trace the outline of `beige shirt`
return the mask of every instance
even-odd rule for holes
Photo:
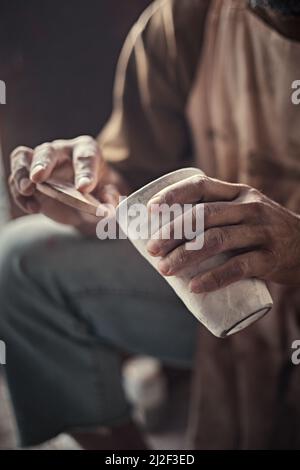
[[[201,61],[188,105],[188,112],[195,142],[200,167],[209,174],[225,180],[243,182],[259,189],[273,199],[295,211],[300,213],[300,108],[292,103],[292,84],[300,75],[300,43],[289,40],[279,34],[247,8],[242,0],[214,0],[207,22]],[[202,384],[201,394],[196,390],[193,406],[198,408],[198,413],[193,413],[193,432],[199,447],[205,448],[211,447],[240,448],[300,447],[300,371],[291,364],[291,345],[294,340],[300,339],[300,288],[287,288],[270,285],[274,300],[274,308],[270,314],[251,328],[233,337],[223,345],[202,330],[199,341],[199,363],[197,384]],[[210,362],[205,359],[209,353]],[[206,432],[211,429],[213,436]]]
[[[214,2],[214,10],[207,23],[206,41],[193,92],[190,97],[190,114],[200,167],[223,180],[245,182],[261,190],[270,197],[300,213],[300,108],[292,102],[292,83],[300,77],[300,43],[287,39],[274,30],[246,7],[244,0],[227,0]]]
[[[125,174],[134,188],[166,172],[187,165],[196,164],[209,175],[230,181],[245,182],[261,190],[270,197],[296,212],[300,212],[300,106],[295,106],[291,100],[293,80],[300,79],[300,43],[288,39],[279,34],[247,8],[245,0],[167,0],[154,3],[142,17],[129,36],[120,59],[115,90],[115,108],[111,119],[100,138],[105,158],[111,160]],[[197,360],[191,424],[191,433],[197,448],[243,448],[300,447],[300,371],[291,364],[291,344],[294,339],[300,339],[300,300],[298,290],[271,286],[275,302],[273,312],[252,327],[225,341],[216,339],[201,327],[199,334],[199,355]]]
[[[104,156],[108,160],[112,161],[115,165],[127,178],[134,188],[162,174],[192,163],[194,156],[193,143],[185,109],[195,76],[202,46],[205,15],[206,8],[209,2],[202,0],[161,0],[153,3],[141,17],[130,33],[122,51],[117,70],[114,94],[114,110],[111,118],[99,137]]]

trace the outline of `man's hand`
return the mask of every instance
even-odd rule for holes
[[[173,185],[154,196],[149,203],[149,209],[156,210],[158,205],[165,204],[171,206],[175,203],[183,204],[204,203],[204,219],[205,223],[204,244],[203,249],[196,251],[187,250],[184,241],[175,239],[164,240],[162,233],[154,235],[153,239],[148,242],[148,250],[151,255],[161,257],[159,268],[162,275],[169,276],[175,275],[187,267],[200,263],[217,254],[230,252],[233,256],[222,265],[204,274],[200,274],[190,281],[190,291],[197,293],[210,292],[226,286],[241,279],[254,277],[283,284],[300,284],[300,216],[284,208],[249,186],[222,182],[201,175],[197,175]],[[174,230],[174,220],[168,229],[172,235],[172,225]],[[176,219],[176,224],[183,223],[183,219]]]
[[[98,144],[94,139],[88,136],[81,136],[71,140],[58,140],[40,145],[34,149],[26,147],[18,147],[11,153],[11,174],[9,180],[10,188],[15,201],[22,210],[28,213],[41,212],[59,222],[74,226],[81,227],[87,223],[85,215],[54,200],[36,191],[36,183],[44,182],[52,178],[63,183],[72,183],[79,191],[92,194],[101,202],[116,204],[118,200],[119,192],[116,184],[112,184],[113,179],[110,174],[112,172],[102,158]]]

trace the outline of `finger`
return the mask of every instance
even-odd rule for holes
[[[111,204],[114,208],[115,206],[116,208],[120,201],[120,194],[116,187],[114,185],[110,184],[103,186],[103,187],[100,192],[100,196],[99,197],[101,202],[104,203]]]
[[[219,228],[213,228],[206,231],[204,235],[204,243],[202,249],[196,251],[187,249],[187,245],[183,244],[178,247],[161,260],[158,264],[159,269],[162,274],[166,276],[171,276],[183,270],[188,266],[196,263],[200,263],[218,254],[234,250],[257,247],[264,244],[266,237],[265,231],[262,227],[243,225],[238,225]]]
[[[75,185],[77,189],[83,192],[91,192],[96,186],[99,180],[99,175],[103,162],[98,144],[92,137],[82,136],[74,140],[73,159],[75,178]]]
[[[60,159],[60,149],[55,149],[53,145],[49,143],[44,143],[44,144],[37,146],[34,151],[31,165],[30,176],[31,180],[35,183],[39,183],[45,181],[50,177],[53,170],[59,161]]]
[[[40,211],[40,207],[35,197],[31,196],[25,196],[21,195],[16,186],[15,182],[12,181],[10,184],[10,190],[14,200],[17,205],[20,209],[26,213],[30,214],[37,213]]]
[[[169,206],[176,203],[179,204],[187,204],[199,202],[230,201],[236,198],[244,187],[243,185],[233,184],[224,182],[201,175],[196,175],[189,178],[185,179],[166,188],[158,193],[149,201],[148,206],[151,210],[156,211],[160,205],[165,204]]]
[[[27,147],[22,146],[15,149],[12,153],[10,157],[11,165],[11,175],[8,182],[14,182],[16,188],[19,193],[25,196],[30,196],[34,191],[34,184],[30,181],[29,176],[30,168],[33,152],[33,150]]]
[[[192,293],[200,293],[211,292],[227,286],[240,280],[255,277],[263,279],[269,271],[272,264],[271,254],[263,250],[258,251],[253,251],[232,258],[222,265],[210,271],[193,278],[189,286]]]
[[[76,209],[74,209],[60,202],[37,191],[36,198],[40,206],[40,210],[44,215],[57,222],[62,224],[69,225],[76,227],[82,222],[82,213]]]
[[[247,204],[240,204],[224,202],[219,202],[215,203],[208,203],[195,205],[192,209],[175,218],[172,222],[163,226],[158,233],[154,234],[153,238],[147,243],[147,249],[152,256],[164,256],[182,243],[183,240],[187,240],[186,235],[194,233],[196,236],[200,227],[202,228],[204,220],[204,229],[206,230],[210,228],[240,224],[244,221],[249,212]]]

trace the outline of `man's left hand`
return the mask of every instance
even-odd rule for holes
[[[242,279],[255,277],[264,280],[282,284],[300,284],[300,216],[290,211],[271,200],[258,191],[246,185],[227,183],[201,175],[197,175],[172,185],[154,196],[149,203],[149,209],[153,210],[163,204],[171,206],[175,203],[184,204],[194,204],[197,211],[197,204],[204,203],[204,219],[205,223],[204,244],[202,249],[195,251],[186,249],[185,240],[172,238],[166,240],[157,235],[150,240],[147,247],[150,254],[162,258],[158,266],[162,276],[175,276],[188,266],[199,264],[217,254],[228,252],[233,253],[232,257],[222,265],[203,274],[199,274],[190,281],[190,290],[195,293],[211,292]],[[170,228],[170,233],[174,232],[174,220]]]

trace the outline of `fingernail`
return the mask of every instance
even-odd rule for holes
[[[81,177],[77,180],[76,184],[76,188],[78,189],[81,188],[81,189],[90,185],[92,180],[91,179],[91,178],[84,176],[86,177]]]
[[[45,170],[46,166],[42,164],[38,164],[32,168],[30,175],[31,179],[36,176],[40,173]]]
[[[170,264],[167,262],[163,260],[158,263],[158,268],[160,272],[164,275],[166,275],[170,274]]]
[[[204,285],[201,280],[197,280],[197,282],[194,282],[192,281],[189,286],[190,292],[193,293],[198,294],[206,292],[205,286]]]
[[[147,245],[147,249],[150,254],[154,256],[158,255],[159,251],[160,251],[158,246],[154,243],[151,240]]]
[[[24,192],[29,189],[32,184],[32,182],[27,178],[23,178],[20,182],[20,190]]]
[[[199,287],[201,286],[192,286],[190,290],[191,293],[198,294],[204,293],[204,290]]]

